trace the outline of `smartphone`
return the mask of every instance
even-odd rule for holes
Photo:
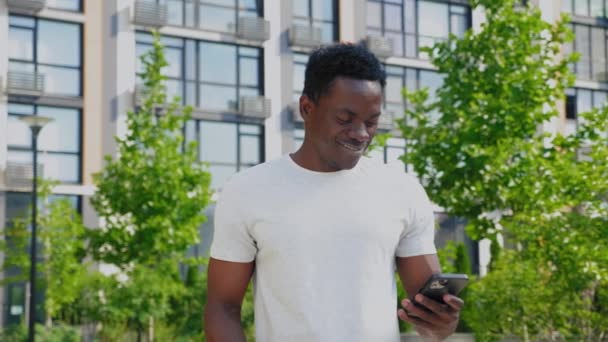
[[[443,296],[446,294],[458,295],[467,284],[469,279],[466,274],[433,274],[426,282],[424,286],[417,292],[440,303],[444,303]],[[413,303],[419,306],[422,306],[417,303],[412,299]]]

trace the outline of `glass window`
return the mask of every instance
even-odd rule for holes
[[[50,8],[67,10],[72,11],[81,11],[81,0],[46,0],[47,2],[47,6]]]
[[[595,108],[602,108],[608,104],[607,100],[608,98],[608,91],[575,88],[566,90],[566,134],[575,133],[577,124],[580,123],[581,119],[579,114],[587,112]]]
[[[292,0],[292,23],[306,26],[309,25],[314,27],[318,27],[321,31],[322,42],[329,43],[337,40],[337,26],[335,9],[336,7],[335,0]]]
[[[44,76],[45,84],[44,92],[48,93],[75,96],[81,96],[81,25],[70,23],[10,15],[9,40],[9,70],[14,71],[38,72]]]
[[[459,36],[463,36],[465,32],[470,26],[470,8],[465,5],[461,5],[444,2],[421,0],[404,0],[400,1],[378,0],[367,0],[367,32],[372,35],[381,35],[393,41],[393,53],[398,56],[428,58],[425,54],[419,53],[419,47],[430,46],[440,41],[445,40],[452,34]]]
[[[41,132],[38,140],[39,162],[44,165],[43,175],[45,179],[52,179],[67,183],[80,183],[81,135],[81,117],[80,110],[67,108],[44,106],[24,105],[9,103],[8,110],[8,127],[10,131],[8,142],[8,162],[32,163],[32,142],[29,127],[20,121],[19,117],[24,114],[35,114],[49,117],[54,120],[46,125]]]
[[[201,81],[207,81],[223,83],[236,84],[236,59],[235,55],[237,47],[221,44],[200,42],[200,75]]]
[[[579,59],[571,68],[579,79],[605,82],[606,78],[607,65],[606,64],[607,60],[606,41],[608,33],[607,28],[586,25],[577,23],[572,25],[573,32],[575,33],[575,39],[573,44],[566,44],[564,49],[566,53],[573,52],[578,52],[580,55]]]
[[[246,124],[225,122],[215,122],[196,120],[192,120],[186,124],[186,137],[188,141],[195,140],[199,141],[199,159],[209,164],[211,175],[212,173],[212,187],[216,189],[220,187],[236,172],[260,163],[263,161],[263,130],[261,125]]]
[[[200,5],[199,8],[199,14],[201,19],[199,25],[200,28],[209,30],[225,32],[236,32],[236,18],[234,9],[229,9],[212,6]]]

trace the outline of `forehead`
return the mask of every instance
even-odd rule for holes
[[[329,99],[333,99],[345,97],[355,97],[374,98],[382,96],[382,88],[379,81],[362,80],[344,77],[337,77],[331,84],[327,92],[323,97],[327,97]]]

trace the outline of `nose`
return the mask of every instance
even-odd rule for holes
[[[366,128],[366,127],[365,123],[362,123],[358,124],[354,123],[351,127],[352,128],[348,131],[348,135],[350,139],[356,140],[362,143],[368,142],[370,138],[370,136]]]

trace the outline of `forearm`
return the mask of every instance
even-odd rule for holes
[[[208,342],[242,342],[246,340],[241,322],[240,306],[218,304],[214,303],[208,303],[205,310],[205,334]]]

